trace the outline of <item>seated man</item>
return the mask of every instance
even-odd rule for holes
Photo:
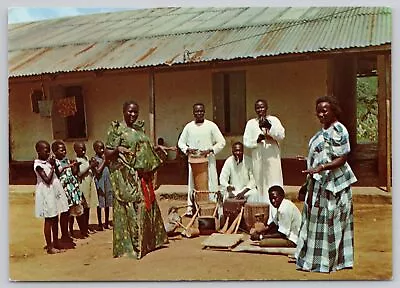
[[[256,188],[252,170],[252,160],[243,154],[244,149],[242,142],[235,142],[232,146],[232,155],[226,159],[220,174],[220,183],[223,188],[224,201],[229,198],[245,199],[249,202],[258,202],[258,194]]]
[[[265,247],[296,247],[297,240],[301,222],[301,214],[299,210],[293,202],[285,198],[285,192],[281,186],[276,185],[270,187],[268,191],[270,203],[269,217],[265,231],[258,235],[250,235],[253,240],[257,238],[260,239],[260,246]]]

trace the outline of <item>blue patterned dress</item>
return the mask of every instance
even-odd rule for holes
[[[297,245],[296,258],[297,269],[319,272],[330,272],[353,267],[354,249],[354,239],[353,210],[351,184],[358,181],[347,162],[342,166],[333,170],[328,170],[313,174],[313,184],[308,186],[306,199],[312,194],[311,204],[306,200],[303,206],[302,219]],[[309,151],[307,163],[308,169],[327,163],[350,152],[349,134],[344,125],[339,122],[335,122],[327,129],[322,129],[313,136],[309,143]]]
[[[99,179],[98,180],[96,176],[95,178],[95,182],[97,190],[100,191],[104,192],[105,196],[98,194],[99,207],[103,208],[108,207],[112,207],[113,198],[112,191],[112,184],[111,184],[109,168],[105,166]],[[98,162],[100,166],[104,160],[103,158],[96,155],[95,154],[95,158],[97,162]]]
[[[82,202],[83,193],[80,191],[78,179],[73,175],[72,168],[65,168],[59,177],[61,183],[63,187],[67,197],[69,207],[83,203]],[[67,166],[71,163],[70,162],[67,158],[65,158],[61,160],[56,159],[56,168],[61,172],[62,168]]]

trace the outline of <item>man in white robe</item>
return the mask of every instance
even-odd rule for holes
[[[178,140],[178,146],[180,150],[188,156],[191,154],[205,156],[208,158],[208,190],[211,192],[218,192],[218,179],[215,155],[223,149],[226,143],[222,134],[218,127],[215,123],[204,118],[205,112],[204,104],[200,103],[193,104],[193,110],[194,120],[186,124]],[[188,216],[193,215],[193,196],[194,184],[191,166],[189,163],[188,182],[188,197],[187,202],[188,206],[186,214]]]
[[[266,100],[257,100],[255,103],[255,111],[258,117],[249,120],[246,125],[243,140],[244,146],[250,149],[253,163],[253,173],[259,195],[259,202],[264,203],[269,203],[268,190],[270,186],[277,185],[283,186],[283,181],[279,143],[285,136],[285,130],[280,121],[277,117],[271,115],[267,115],[268,106]]]
[[[235,142],[232,146],[232,155],[228,157],[225,161],[221,171],[220,178],[220,185],[222,186],[224,194],[224,201],[229,198],[243,199],[244,198],[249,202],[258,202],[258,195],[253,175],[252,166],[252,162],[250,157],[244,156],[244,150],[242,142]]]

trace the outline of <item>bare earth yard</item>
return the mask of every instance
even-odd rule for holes
[[[97,281],[122,280],[126,281],[151,280],[251,280],[390,280],[392,276],[392,204],[382,204],[354,203],[355,227],[355,265],[353,269],[328,274],[300,272],[295,270],[295,264],[289,263],[287,256],[249,253],[239,253],[202,249],[201,243],[207,236],[190,239],[184,238],[171,240],[167,248],[160,249],[149,254],[139,261],[127,258],[113,259],[112,254],[112,230],[98,232],[85,239],[78,239],[76,248],[59,254],[47,255],[44,250],[43,221],[34,217],[34,196],[30,193],[25,194],[9,194],[9,276],[10,280],[29,281]],[[161,200],[159,203],[164,217],[170,205],[185,205],[183,200]],[[91,211],[91,223],[97,223],[95,211]],[[296,203],[301,210],[302,203]]]

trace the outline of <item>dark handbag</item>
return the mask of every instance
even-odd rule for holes
[[[309,185],[312,180],[310,175],[308,174],[306,177],[306,181],[302,185],[299,190],[297,199],[300,201],[305,201],[305,198],[307,193],[307,189]]]

